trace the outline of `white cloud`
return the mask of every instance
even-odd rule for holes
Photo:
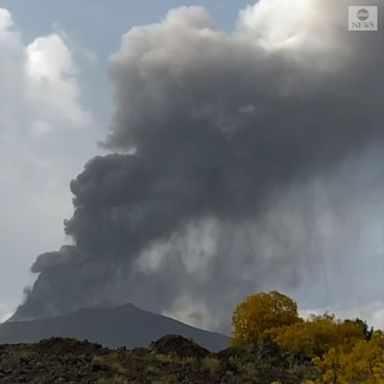
[[[14,24],[13,23],[12,17],[10,13],[7,9],[4,9],[0,8],[0,29],[6,30],[12,28]]]
[[[293,41],[298,42],[310,37],[314,33],[313,29],[314,25],[318,24],[319,10],[315,2],[308,0],[293,0],[289,2],[282,0],[261,0],[255,4],[247,7],[239,13],[238,28],[241,32],[251,34],[257,43],[268,49],[276,49],[292,46]]]
[[[368,326],[378,329],[384,330],[384,301],[375,301],[370,303],[359,305],[353,305],[335,306],[327,308],[309,309],[300,311],[300,315],[305,318],[307,318],[313,314],[318,315],[322,314],[326,312],[334,313],[336,316],[336,318],[343,319],[354,319],[358,318],[362,320],[367,322]]]
[[[9,133],[14,136],[16,120],[23,123],[18,125],[17,131],[23,135],[34,132],[33,128],[37,122],[56,130],[84,127],[91,122],[90,115],[81,104],[79,83],[76,76],[78,71],[74,62],[70,48],[59,34],[38,37],[27,45],[23,42],[21,33],[15,26],[10,13],[6,10],[2,9],[0,13],[0,29],[1,33],[0,46],[2,53],[2,59],[0,65],[0,70],[2,77],[2,84],[0,94],[0,109],[3,128],[2,134]]]
[[[4,322],[12,316],[12,312],[7,312],[9,313],[0,314],[0,323],[3,323]]]
[[[79,103],[79,89],[75,75],[77,71],[72,59],[72,54],[69,48],[58,34],[53,34],[48,36],[36,38],[26,49],[27,57],[26,64],[26,68],[29,90],[29,96],[35,105],[35,109],[45,112],[42,117],[49,121],[57,120],[57,114],[61,114],[63,119],[67,120],[75,126],[83,126],[89,122],[90,116]],[[42,107],[49,105],[48,109]]]
[[[15,305],[12,307],[8,305],[1,303],[0,304],[0,324],[10,318],[13,313],[13,312],[16,307],[16,305]]]
[[[49,36],[36,38],[27,48],[28,59],[27,66],[27,70],[32,79],[43,81],[45,79],[54,84],[62,81],[64,75],[71,76],[75,73],[75,70],[71,58],[71,53],[69,49],[58,35],[54,34]]]
[[[384,310],[383,303],[381,303],[381,307],[376,308],[376,309],[372,314],[371,319],[367,322],[377,329],[379,329],[384,330]]]
[[[317,69],[328,70],[340,65],[340,58],[348,56],[350,45],[345,41],[346,37],[342,38],[340,32],[340,21],[345,15],[341,14],[343,7],[331,7],[329,0],[318,1],[312,0],[261,0],[249,6],[240,12],[237,24],[237,36],[262,49],[271,54],[276,53],[286,53],[288,58]]]
[[[25,285],[32,282],[33,277],[28,274],[28,268],[38,254],[51,248],[56,249],[64,240],[62,221],[72,213],[69,182],[78,172],[84,163],[94,152],[96,137],[91,137],[92,115],[82,104],[81,97],[80,70],[76,65],[71,47],[59,33],[36,37],[29,43],[23,42],[23,36],[8,10],[0,8],[0,50],[1,54],[0,67],[0,183],[0,300],[4,303],[4,307],[0,312],[1,319],[21,301],[22,290]]]

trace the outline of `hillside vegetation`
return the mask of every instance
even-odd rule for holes
[[[305,378],[312,379],[316,377],[315,370],[309,359],[304,356],[283,352],[270,343],[262,343],[253,346],[230,348],[215,354],[180,336],[167,336],[153,343],[150,347],[130,350],[112,350],[103,348],[99,345],[70,339],[50,339],[35,344],[25,345],[3,346],[0,353],[0,383],[5,384],[17,384],[21,383],[36,384],[89,384],[93,383],[102,384],[154,383],[158,384],[195,383],[252,383],[269,384],[275,381],[290,384],[302,382]]]

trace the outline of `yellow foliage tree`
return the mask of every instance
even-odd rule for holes
[[[231,341],[231,346],[238,346],[255,343],[259,341],[270,340],[282,348],[295,353],[301,353],[311,357],[314,366],[318,372],[318,379],[305,380],[303,384],[384,384],[384,332],[368,330],[368,326],[362,320],[337,320],[334,315],[328,313],[318,316],[313,316],[305,321],[298,317],[296,303],[288,297],[276,291],[267,293],[259,293],[249,297],[236,307],[233,316],[234,329]]]
[[[299,353],[303,353],[309,356],[320,356],[327,352],[332,347],[342,346],[345,348],[351,348],[357,340],[365,340],[364,328],[361,323],[352,321],[336,321],[334,315],[327,313],[319,316],[313,316],[307,321],[293,324],[288,326],[277,328],[267,331],[273,341],[281,347],[293,352]]]
[[[313,382],[316,384],[384,384],[384,336],[382,331],[376,331],[371,340],[358,340],[349,351],[342,347],[332,348],[322,357],[313,358],[313,362],[320,372],[321,378]]]
[[[258,342],[266,337],[266,331],[273,328],[281,327],[293,324],[301,320],[298,315],[297,308],[297,304],[290,298],[276,291],[266,293],[262,292],[248,297],[241,303],[236,308],[233,315],[232,321],[234,328],[231,340],[231,346],[239,346]]]

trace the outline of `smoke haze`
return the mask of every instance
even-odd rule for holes
[[[101,145],[111,153],[91,159],[72,183],[74,214],[65,224],[65,232],[72,240],[72,244],[38,256],[31,270],[39,276],[12,319],[26,319],[68,313],[83,307],[131,301],[144,308],[181,317],[199,325],[226,330],[233,306],[246,295],[259,290],[279,288],[291,292],[299,291],[303,302],[327,305],[332,295],[334,301],[349,300],[348,292],[336,282],[342,270],[352,278],[370,270],[353,270],[361,259],[380,248],[380,207],[383,171],[382,167],[384,62],[382,33],[351,33],[346,27],[347,3],[318,0],[301,1],[263,0],[240,12],[235,30],[230,34],[220,31],[203,7],[188,7],[172,10],[157,24],[133,28],[123,37],[121,50],[111,58],[110,72],[116,91],[116,108],[109,134]],[[382,288],[373,286],[365,289],[378,300]],[[380,260],[375,255],[370,262]]]

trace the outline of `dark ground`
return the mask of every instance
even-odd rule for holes
[[[32,384],[122,384],[141,383],[152,384],[232,383],[245,384],[249,383],[270,384],[275,380],[285,384],[300,384],[307,378],[315,378],[315,372],[308,358],[282,351],[272,344],[267,344],[238,348],[229,348],[217,353],[212,353],[192,342],[179,336],[165,336],[148,347],[129,350],[122,348],[115,350],[104,348],[97,344],[69,339],[53,338],[33,344],[5,345],[0,346],[0,384],[17,384],[21,383]]]

